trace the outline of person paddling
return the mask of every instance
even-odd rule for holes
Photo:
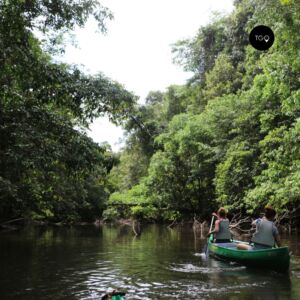
[[[276,214],[276,212],[272,207],[268,206],[266,206],[264,210],[264,214],[263,218],[260,218],[254,221],[253,220],[252,226],[256,227],[256,231],[253,236],[251,241],[254,243],[254,249],[262,249],[271,248],[275,246],[276,243],[279,248],[281,245],[280,239],[279,235],[278,230],[274,223],[274,219]]]
[[[218,243],[226,243],[231,242],[231,235],[229,227],[229,221],[227,218],[227,214],[225,208],[221,207],[218,211],[216,215],[216,213],[211,214],[217,218],[214,229],[208,233],[208,237],[210,234],[214,234],[215,241],[213,242]]]
[[[278,230],[274,223],[274,219],[276,215],[276,211],[270,206],[266,206],[264,209],[264,216],[253,221],[252,226],[256,228],[256,230],[252,237],[251,242],[253,243],[253,247],[243,244],[238,244],[237,247],[240,250],[258,250],[267,249],[271,248],[275,246],[275,243],[279,248],[281,245],[281,243],[279,235]]]

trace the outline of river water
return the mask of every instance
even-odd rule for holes
[[[140,237],[134,237],[129,226],[104,226],[96,227],[92,226],[70,227],[27,227],[19,231],[9,232],[0,232],[0,299],[32,299],[100,299],[103,294],[108,287],[122,289],[127,292],[126,299],[230,299],[300,299],[300,245],[300,238],[295,235],[283,237],[283,243],[288,245],[292,253],[291,266],[289,274],[280,274],[266,270],[250,270],[238,265],[218,261],[211,258],[207,259],[201,253],[206,241],[195,234],[190,226],[171,229],[165,226],[149,225],[144,228]]]

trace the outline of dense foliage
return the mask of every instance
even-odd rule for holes
[[[111,13],[96,1],[50,1],[0,0],[0,9],[0,159],[0,220],[6,220],[10,218],[22,217],[40,220],[65,221],[72,221],[80,219],[91,220],[100,216],[109,193],[107,175],[117,159],[108,148],[94,143],[85,133],[83,129],[96,117],[105,113],[116,123],[121,123],[126,120],[136,98],[124,89],[121,85],[107,78],[103,75],[87,76],[74,66],[55,63],[50,53],[63,50],[62,38],[64,33],[68,33],[77,26],[83,26],[89,16],[94,16],[102,32],[106,30],[105,21],[112,17]],[[37,34],[44,37],[43,42],[36,37]]]
[[[132,216],[141,218],[159,220],[173,220],[197,215],[205,218],[212,210],[221,205],[242,213],[257,212],[266,204],[272,205],[280,212],[296,212],[300,205],[300,146],[299,142],[300,134],[300,62],[299,58],[300,50],[300,0],[235,0],[235,10],[228,16],[216,15],[208,25],[201,27],[194,38],[177,42],[173,47],[174,61],[195,74],[185,86],[170,86],[166,92],[151,92],[145,104],[135,108],[136,122],[129,121],[126,125],[128,136],[127,146],[121,155],[120,163],[112,169],[110,180],[115,191],[110,197],[105,215],[107,218]],[[275,44],[267,51],[256,51],[248,42],[248,34],[254,26],[263,24],[271,27],[275,34]]]
[[[107,219],[131,217],[159,221],[171,221],[196,216],[204,219],[221,204],[233,212],[256,213],[266,204],[272,205],[284,216],[296,217],[300,202],[300,59],[300,0],[235,0],[235,10],[229,15],[214,15],[210,23],[201,27],[194,38],[177,42],[173,46],[174,62],[194,74],[185,86],[172,85],[165,91],[151,91],[143,105],[138,105],[135,97],[120,85],[101,74],[94,76],[85,75],[78,67],[55,62],[52,55],[63,50],[63,38],[77,26],[83,26],[90,16],[95,18],[102,32],[106,32],[106,21],[112,18],[111,12],[94,0],[74,1],[52,1],[0,0],[0,163],[0,220],[22,217],[40,220],[62,221],[91,220],[102,215]],[[107,146],[95,144],[83,131],[93,119],[106,113],[112,121],[123,126],[127,133],[127,144],[120,154],[113,154]],[[249,45],[248,36],[253,27],[262,24],[271,27],[275,34],[275,44],[267,51],[257,51]]]

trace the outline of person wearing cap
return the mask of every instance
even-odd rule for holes
[[[217,243],[226,243],[231,242],[231,235],[229,227],[229,221],[227,217],[227,213],[225,209],[226,208],[220,207],[217,213],[218,214],[214,213],[212,214],[217,218],[214,229],[208,233],[208,235],[213,234],[215,239],[214,242]]]
[[[112,294],[117,290],[112,289],[114,288],[109,287],[106,292],[106,293],[101,299],[101,300],[105,300],[112,299]]]

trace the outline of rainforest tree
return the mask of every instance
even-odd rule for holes
[[[174,62],[195,74],[185,86],[171,86],[160,98],[161,110],[150,117],[152,121],[161,123],[161,115],[167,121],[153,140],[154,145],[147,170],[142,172],[135,180],[137,184],[124,191],[128,204],[137,205],[140,198],[144,204],[144,217],[148,218],[146,208],[153,207],[160,218],[169,220],[197,215],[203,218],[219,205],[225,206],[233,211],[256,213],[266,204],[272,204],[283,216],[286,211],[296,212],[300,208],[299,195],[299,106],[299,77],[300,67],[299,58],[300,40],[298,35],[300,23],[300,0],[235,0],[235,10],[229,15],[215,15],[210,23],[201,27],[194,38],[177,42],[173,45]],[[275,44],[267,51],[256,51],[248,42],[248,36],[253,27],[262,24],[271,27],[275,34]],[[116,187],[120,204],[122,201],[122,191]],[[147,110],[151,107],[146,103],[143,109]],[[140,156],[135,156],[134,160],[138,162]],[[144,142],[140,139],[140,148]],[[109,199],[115,199],[115,193]]]
[[[78,26],[83,26],[90,15],[96,19],[101,31],[106,32],[106,20],[111,19],[112,15],[109,10],[103,7],[96,1],[33,1],[13,0],[15,1],[0,1],[0,43],[1,47],[0,60],[0,146],[0,219],[6,219],[16,217],[24,217],[36,219],[65,220],[92,219],[96,216],[100,216],[109,192],[106,178],[115,161],[114,156],[108,148],[98,145],[88,138],[83,130],[94,118],[107,113],[112,121],[120,123],[127,119],[128,113],[134,105],[135,97],[120,85],[101,74],[94,76],[85,75],[76,67],[54,62],[48,49],[55,51],[62,49],[61,37]],[[38,30],[43,34],[44,42],[36,37]]]

